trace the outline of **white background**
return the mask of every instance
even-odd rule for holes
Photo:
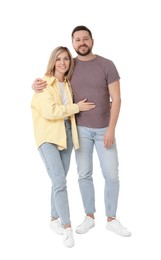
[[[160,207],[160,176],[161,172],[160,161],[161,140],[160,111],[160,81],[161,53],[160,26],[161,22],[159,0],[121,0],[83,1],[55,1],[48,0],[44,1],[2,0],[0,4],[0,71],[1,75],[0,128],[1,137],[0,148],[1,152],[0,175],[0,256],[2,260],[15,259],[42,259],[46,260],[55,259],[57,254],[58,259],[90,259],[99,257],[103,259],[144,259],[148,258],[157,260],[161,258],[160,247],[161,218]],[[37,151],[33,134],[30,103],[33,92],[31,86],[34,79],[42,76],[45,71],[49,56],[53,49],[59,45],[65,45],[75,54],[71,42],[71,30],[78,25],[85,25],[91,29],[95,41],[93,52],[113,60],[121,76],[122,106],[116,133],[117,138],[120,166],[120,191],[118,211],[118,219],[133,232],[131,238],[123,238],[109,232],[105,228],[106,219],[105,218],[103,198],[103,188],[104,184],[97,157],[94,153],[94,180],[96,192],[96,227],[84,235],[74,234],[76,244],[74,248],[70,249],[62,247],[62,237],[54,234],[48,227],[50,212],[50,181],[47,176],[43,163]],[[70,170],[68,176],[68,185],[72,224],[74,228],[83,221],[84,214],[78,186],[75,160],[73,152]]]

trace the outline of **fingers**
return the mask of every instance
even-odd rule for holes
[[[85,100],[82,100],[76,104],[79,106],[79,110],[82,111],[87,111],[95,108],[96,107],[94,103],[92,102],[86,102],[87,99],[83,99]]]
[[[37,91],[41,91],[45,89],[43,88],[46,88],[47,84],[46,81],[37,81],[36,84],[36,89]]]
[[[94,105],[94,102],[87,102],[87,98],[84,99],[79,102],[85,103],[89,105]]]
[[[36,80],[34,81],[39,82],[43,82],[43,79],[41,78],[36,78]]]
[[[89,104],[85,104],[84,109],[87,110],[85,111],[90,110],[95,108],[95,105],[88,103]]]
[[[114,139],[111,137],[105,137],[104,140],[104,147],[106,148],[110,148],[114,143]]]
[[[95,106],[94,102],[86,102],[87,105],[94,105]]]
[[[113,144],[113,142],[111,141],[107,141],[109,142],[105,142],[104,145],[105,148],[110,148]]]
[[[45,87],[47,85],[46,81],[40,82],[39,81],[35,84],[40,87]]]

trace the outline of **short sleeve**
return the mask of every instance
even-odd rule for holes
[[[112,61],[109,61],[107,72],[108,84],[108,85],[114,82],[119,80],[120,78],[120,76],[117,69],[115,65]]]

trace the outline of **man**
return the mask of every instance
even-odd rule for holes
[[[112,61],[98,55],[93,54],[92,50],[94,42],[91,31],[86,26],[77,26],[72,33],[72,44],[78,56],[74,59],[75,65],[71,80],[71,84],[75,103],[85,98],[90,101],[95,103],[95,109],[76,115],[80,145],[80,149],[75,152],[78,172],[79,176],[79,185],[86,216],[82,224],[77,227],[76,231],[79,235],[88,232],[91,228],[95,226],[94,214],[95,212],[95,198],[93,180],[92,176],[93,172],[93,166],[92,162],[93,158],[93,149],[95,148],[99,159],[102,172],[105,182],[104,198],[105,204],[105,210],[107,218],[106,228],[122,236],[130,236],[131,232],[121,225],[119,221],[116,217],[119,189],[118,158],[115,137],[115,130],[119,114],[121,102],[120,93],[120,78],[117,69]],[[42,91],[45,86],[45,82],[38,78],[33,84],[34,91]]]

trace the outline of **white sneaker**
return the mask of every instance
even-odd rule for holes
[[[89,230],[95,226],[95,222],[94,219],[88,216],[86,216],[84,222],[76,228],[75,232],[79,234],[83,234],[88,232]]]
[[[75,242],[74,243],[73,232],[72,228],[67,228],[62,230],[64,231],[63,234],[63,242],[64,246],[69,247],[69,248],[74,246]]]
[[[56,233],[60,235],[63,235],[63,228],[59,220],[57,218],[56,220],[52,220],[50,223],[50,228]]]
[[[109,222],[107,220],[106,229],[107,229],[119,235],[124,237],[128,237],[131,236],[131,233],[127,228],[123,227],[119,221],[120,220],[115,219]]]

